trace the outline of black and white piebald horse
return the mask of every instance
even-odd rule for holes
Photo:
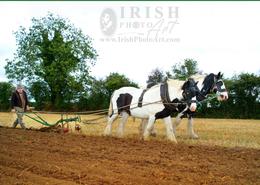
[[[153,86],[144,92],[143,89],[140,89],[132,87],[124,87],[114,91],[110,102],[108,122],[106,127],[104,131],[104,135],[107,136],[111,135],[112,129],[112,125],[115,120],[118,116],[120,114],[122,118],[118,128],[118,136],[121,137],[123,136],[124,128],[126,122],[129,116],[130,115],[135,118],[147,119],[148,123],[145,128],[143,133],[143,137],[145,140],[149,138],[150,132],[156,119],[163,119],[166,127],[166,131],[167,137],[170,141],[177,142],[173,130],[173,126],[170,115],[174,112],[178,111],[178,105],[185,105],[186,109],[193,113],[196,109],[196,97],[200,91],[199,90],[196,82],[192,79],[187,80],[188,81],[168,80],[167,82]]]
[[[208,94],[215,93],[216,93],[218,102],[219,101],[226,101],[228,98],[228,93],[224,83],[222,79],[222,76],[220,72],[216,75],[212,73],[208,75],[195,75],[191,77],[196,81],[198,81],[198,85],[197,85],[200,90],[200,92],[197,97],[198,102],[202,101],[206,99]],[[193,117],[195,113],[195,111],[192,112],[188,110],[184,110],[179,113],[176,118],[174,123],[173,128],[177,127],[180,123],[182,118],[186,116],[188,117],[188,126],[187,124],[188,133],[189,137],[196,139],[198,138],[198,135],[194,132],[193,127]]]
[[[224,82],[223,82],[221,73],[220,72],[216,75],[212,73],[208,75],[197,75],[199,74],[190,77],[195,80],[200,91],[196,96],[197,101],[200,102],[206,99],[207,99],[207,95],[212,93],[216,93],[218,101],[224,101],[228,99],[228,93],[225,86]],[[194,132],[193,125],[193,117],[195,113],[195,111],[191,111],[184,106],[180,104],[177,109],[179,113],[177,116],[173,125],[174,134],[176,134],[176,128],[180,123],[182,119],[186,116],[188,117],[188,123],[187,127],[188,131],[188,134],[190,138],[197,139],[198,135]],[[142,134],[147,124],[147,119],[142,119],[142,121],[139,127],[139,131],[141,135]],[[152,135],[156,135],[156,131],[154,127],[151,128],[151,133]]]

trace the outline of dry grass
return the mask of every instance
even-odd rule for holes
[[[186,132],[186,124],[187,120],[185,118],[177,129],[177,138],[178,142],[191,144],[193,145],[197,144],[204,145],[215,145],[229,147],[240,147],[255,148],[260,149],[260,120],[246,120],[224,119],[195,119],[194,124],[195,122],[194,128],[195,132],[199,135],[200,139],[196,140],[189,139]],[[96,122],[100,123],[85,124],[87,119],[93,118],[96,116],[88,116],[85,115],[81,116],[82,120],[81,127],[82,133],[88,135],[102,135],[105,127],[105,119]],[[130,118],[126,126],[125,133],[125,137],[127,137],[139,139],[138,128],[140,122],[139,118],[134,121]],[[10,127],[15,119],[15,113],[0,113],[0,125]],[[165,129],[164,125],[162,121],[158,120],[155,124],[157,131],[157,137],[151,139],[161,140],[165,140]],[[26,117],[24,120],[27,128],[34,128],[38,129],[44,126]],[[49,122],[54,124],[59,118],[60,120],[60,115],[50,114],[52,115],[45,114],[40,115]],[[113,136],[116,136],[116,128],[118,124],[118,119],[113,126]],[[75,123],[70,123],[70,128],[73,133],[74,131]]]

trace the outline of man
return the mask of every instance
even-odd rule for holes
[[[17,118],[13,124],[13,128],[15,128],[17,125],[18,123],[23,129],[27,129],[26,128],[23,122],[23,116],[25,111],[28,110],[29,110],[28,101],[27,95],[22,85],[17,85],[16,90],[17,91],[13,92],[11,100],[11,104],[12,112],[16,112],[17,116]]]

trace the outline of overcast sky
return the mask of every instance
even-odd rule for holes
[[[182,61],[186,58],[192,58],[198,61],[200,69],[207,73],[220,71],[224,73],[226,77],[230,77],[234,74],[242,72],[250,72],[259,74],[260,70],[260,2],[0,2],[0,20],[1,24],[0,35],[0,81],[7,81],[4,73],[5,59],[7,58],[11,59],[16,49],[15,36],[11,33],[17,30],[21,26],[28,28],[31,24],[31,17],[39,18],[45,16],[50,12],[69,19],[75,26],[81,28],[83,32],[93,38],[93,45],[96,49],[99,55],[95,66],[91,68],[92,75],[100,78],[105,76],[112,72],[118,72],[124,74],[132,80],[144,86],[148,75],[152,69],[157,68],[164,70],[170,70],[171,66],[178,62]],[[105,29],[106,23],[102,22],[103,18],[109,15],[114,26],[112,30]],[[156,38],[161,42],[154,42]],[[117,39],[121,39],[120,43]]]

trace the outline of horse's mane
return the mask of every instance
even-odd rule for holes
[[[189,78],[192,78],[196,81],[200,81],[204,80],[207,75],[208,74],[197,74],[199,73],[193,75]]]
[[[211,89],[214,82],[215,75],[212,73],[210,73],[210,74],[206,76],[202,83],[203,85],[203,87],[202,92],[206,94],[209,94],[210,93],[210,89]]]
[[[176,87],[180,87],[180,90],[185,82],[185,80],[180,80],[172,79],[168,79],[167,82],[170,86],[171,86],[171,85]]]
[[[178,87],[179,85],[180,89],[181,89],[186,80],[182,80],[172,79],[168,78],[166,82],[171,86],[171,85],[174,86]],[[162,82],[160,83],[158,83],[148,88],[151,89],[155,88],[159,86],[160,86],[161,83],[164,83]]]
[[[175,85],[180,87],[181,89],[182,87],[182,85],[189,79],[184,80],[180,80],[168,78],[167,81],[168,84],[171,85]],[[198,81],[203,81],[207,75],[208,74],[204,74],[198,73],[196,74],[195,74],[189,77],[189,78],[193,78],[195,82]],[[155,84],[150,87],[149,88],[151,89],[159,86],[162,83],[158,83],[156,84]]]

